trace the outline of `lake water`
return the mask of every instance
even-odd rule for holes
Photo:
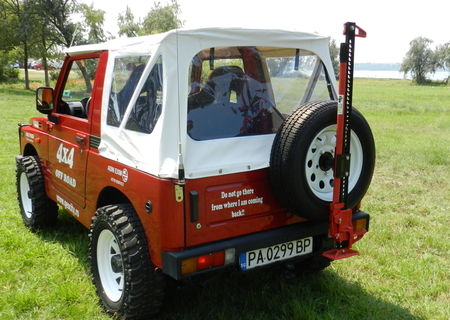
[[[396,71],[376,70],[354,70],[354,77],[359,78],[369,78],[392,79],[411,79],[411,75],[407,73],[406,78],[403,72]],[[450,76],[449,72],[438,71],[433,74],[428,74],[427,79],[438,81],[446,80]]]

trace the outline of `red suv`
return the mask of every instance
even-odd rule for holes
[[[69,48],[55,89],[46,87],[37,89],[37,109],[46,116],[32,118],[29,124],[20,126],[20,154],[17,158],[17,188],[23,221],[31,230],[55,224],[59,207],[63,208],[89,230],[91,267],[94,281],[102,305],[109,312],[127,318],[144,318],[156,313],[162,302],[166,277],[180,279],[225,268],[238,268],[244,271],[278,263],[309,264],[319,270],[328,266],[331,259],[323,256],[322,252],[342,247],[338,237],[331,237],[329,216],[335,181],[336,116],[338,95],[328,48],[328,38],[312,34],[273,30],[219,29],[173,30],[168,33]],[[347,162],[349,223],[345,226],[357,232],[368,231],[369,215],[359,210],[359,204],[370,183],[375,159],[374,141],[368,124],[360,113],[353,109],[350,142],[351,160]]]

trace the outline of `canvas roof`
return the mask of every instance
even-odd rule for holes
[[[214,47],[257,46],[287,48],[298,48],[312,52],[322,60],[327,70],[332,70],[328,44],[330,38],[308,33],[280,30],[229,28],[175,29],[162,34],[131,38],[121,38],[98,44],[71,47],[65,51],[71,55],[109,50],[102,103],[101,143],[99,149],[101,155],[158,177],[167,178],[178,178],[179,166],[184,165],[187,178],[193,179],[221,174],[234,173],[268,167],[271,147],[275,134],[200,141],[196,141],[189,137],[186,130],[187,116],[187,99],[190,89],[188,84],[190,79],[189,68],[193,57],[202,50]],[[164,76],[162,113],[151,135],[125,129],[127,112],[120,128],[106,125],[106,117],[115,60],[120,56],[147,54],[150,58],[135,91],[141,89],[151,69],[160,56],[163,61]],[[134,94],[128,106],[134,105],[139,94]],[[336,88],[334,77],[330,78]]]

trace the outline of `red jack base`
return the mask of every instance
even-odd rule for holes
[[[342,248],[340,249],[334,249],[323,252],[322,255],[327,258],[333,260],[337,260],[351,257],[356,255],[360,255],[358,251],[347,248]]]

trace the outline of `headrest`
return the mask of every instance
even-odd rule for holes
[[[226,66],[222,66],[215,68],[212,72],[209,77],[210,80],[216,77],[222,76],[226,74],[234,74],[238,76],[243,76],[244,74],[243,70],[238,66],[228,65]]]

